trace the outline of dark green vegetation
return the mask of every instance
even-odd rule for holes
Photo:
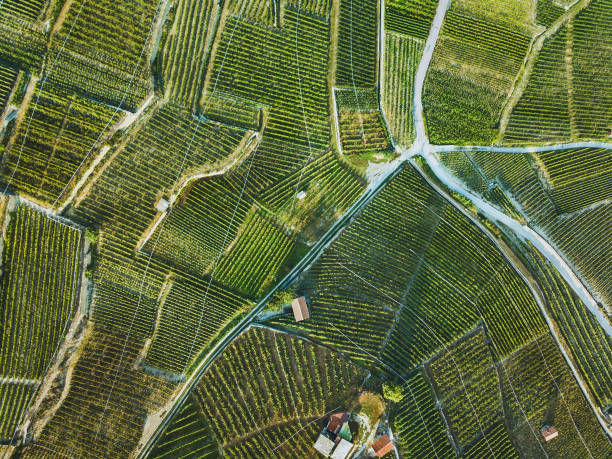
[[[612,208],[609,203],[611,187],[605,185],[611,181],[607,166],[602,167],[600,161],[605,161],[609,153],[596,149],[569,149],[534,156],[521,154],[503,155],[480,152],[442,154],[441,159],[471,186],[481,180],[487,185],[497,182],[520,206],[529,223],[541,229],[569,260],[587,283],[598,295],[602,302],[607,304],[612,294],[612,285],[605,267],[612,251],[607,223],[612,216]],[[552,167],[548,173],[546,167]]]
[[[340,28],[338,34],[338,50],[336,77],[336,84],[340,86],[373,87],[377,81],[377,0],[345,0],[340,3]]]
[[[609,107],[612,103],[610,73],[609,68],[601,68],[602,63],[611,61],[612,53],[608,45],[612,39],[612,22],[609,12],[612,3],[608,0],[598,0],[592,2],[564,25],[545,43],[538,57],[524,93],[512,112],[504,138],[508,142],[533,142],[609,138],[611,118]]]
[[[365,375],[364,371],[326,349],[297,338],[263,329],[254,328],[236,339],[203,375],[191,398],[168,427],[151,457],[166,457],[176,451],[189,457],[189,452],[201,447],[211,455],[215,441],[221,447],[223,454],[232,457],[252,457],[276,453],[277,457],[306,457],[316,454],[312,446],[329,412],[339,412],[350,407],[356,395],[356,391]]]
[[[312,268],[304,286],[311,300],[312,318],[296,325],[288,315],[274,320],[277,325],[296,329],[310,337],[337,349],[359,362],[371,362],[373,355],[381,357],[383,372],[406,374],[442,347],[456,339],[480,321],[485,321],[501,355],[507,355],[527,341],[534,330],[540,333],[545,326],[527,287],[490,240],[470,221],[429,186],[412,166],[407,166],[374,200],[338,238]]]
[[[4,233],[2,255],[2,274],[0,286],[0,322],[2,326],[2,335],[0,341],[0,390],[2,394],[0,401],[0,438],[11,439],[23,413],[40,381],[43,377],[73,316],[78,299],[81,247],[81,231],[48,217],[43,213],[22,204],[13,212],[7,211],[6,197],[2,202],[3,221],[7,226]]]
[[[517,1],[504,2],[489,8],[484,8],[469,0],[452,4],[446,15],[425,84],[423,103],[427,119],[427,127],[431,143],[450,144],[490,144],[496,139],[499,118],[504,100],[508,95],[525,57],[530,43],[533,27],[524,16],[529,4]]]
[[[431,24],[436,11],[437,2],[430,0],[391,0],[385,3],[385,27],[386,31],[410,36],[424,41],[428,36]]]

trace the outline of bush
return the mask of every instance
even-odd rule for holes
[[[392,402],[397,403],[401,402],[404,397],[404,392],[403,388],[399,385],[392,382],[385,381],[382,386],[383,390],[383,395],[385,399]]]

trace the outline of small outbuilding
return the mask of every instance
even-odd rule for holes
[[[342,438],[338,437],[336,441],[336,446],[331,455],[331,459],[346,459],[349,455],[353,447],[353,443],[350,442]]]
[[[310,316],[307,303],[305,297],[301,296],[292,300],[292,307],[294,315],[295,320],[299,322],[300,321],[308,319]]]
[[[555,426],[544,426],[541,430],[541,432],[546,442],[550,441],[555,438],[559,435],[559,433]]]
[[[320,434],[315,443],[314,446],[315,449],[326,457],[330,455],[335,446],[335,442],[326,436],[322,434]]]
[[[338,434],[346,422],[348,422],[349,414],[345,412],[346,413],[336,413],[331,415],[328,421],[327,428],[326,426],[327,431],[331,432],[336,435]]]
[[[156,202],[155,207],[159,212],[163,212],[167,210],[169,206],[169,201],[162,197]]]
[[[299,200],[303,200],[307,195],[307,193],[303,190],[297,193],[297,199]]]
[[[394,450],[394,446],[387,434],[380,436],[375,442],[373,442],[371,446],[375,453],[378,457],[382,457]]]

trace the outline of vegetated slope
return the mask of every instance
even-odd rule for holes
[[[496,138],[498,121],[503,103],[509,92],[526,55],[534,30],[529,17],[530,3],[518,0],[509,2],[487,2],[487,8],[470,1],[453,3],[446,15],[424,86],[423,103],[427,121],[428,134],[432,143],[474,144],[489,144]]]
[[[607,156],[605,152],[596,153],[597,149],[581,150],[570,149],[542,155],[548,163],[563,164],[575,157],[572,170],[565,168],[553,172],[552,177],[556,177],[549,187],[543,171],[538,168],[529,155],[514,154],[510,155],[473,151],[459,156],[453,155],[453,161],[446,164],[453,172],[461,168],[461,177],[480,176],[488,183],[498,183],[520,206],[530,225],[542,231],[546,236],[572,264],[601,302],[610,304],[612,288],[607,262],[612,254],[610,219],[612,214],[609,191],[591,193],[591,188],[605,190],[609,175],[606,171],[600,176],[570,185],[572,178],[577,176],[575,171],[583,171],[587,177],[601,167],[593,167],[589,164],[599,164],[600,155]],[[554,181],[567,180],[566,185],[575,191],[569,197],[563,193],[563,186],[555,190]],[[603,200],[593,205],[593,196]],[[444,162],[446,153],[439,155]],[[564,214],[568,209],[574,211]]]
[[[149,65],[149,57],[152,46],[152,33],[154,24],[161,12],[160,3],[140,0],[105,1],[89,2],[81,0],[71,4],[59,30],[54,34],[50,47],[54,60],[52,71],[48,73],[49,81],[78,92],[89,98],[128,110],[133,111],[152,88]]]
[[[545,326],[528,288],[489,239],[477,227],[433,190],[412,166],[408,166],[388,184],[336,240],[310,270],[309,278],[300,286],[311,301],[312,319],[297,324],[286,315],[272,321],[277,325],[296,329],[314,339],[334,347],[357,361],[373,364],[371,355],[378,355],[384,363],[380,371],[406,374],[441,348],[469,330],[480,320],[484,319],[503,357],[528,340],[532,330],[543,330]]]
[[[385,3],[385,22],[384,27],[386,32],[390,32],[409,36],[422,41],[426,40],[436,11],[437,3],[435,0],[390,0]]]
[[[114,111],[105,105],[81,96],[70,90],[64,90],[61,85],[57,85],[47,82],[41,92],[41,82],[35,87],[36,96],[32,98],[25,114],[25,121],[21,123],[14,139],[4,152],[2,178],[5,183],[11,180],[11,186],[37,199],[49,204],[67,196],[86,167],[93,159],[92,151],[99,146],[99,138]]]
[[[540,52],[526,88],[510,117],[504,140],[509,143],[555,141],[583,139],[609,139],[612,118],[610,114],[612,78],[612,71],[609,64],[612,54],[608,45],[612,39],[612,20],[609,13],[612,4],[607,0],[597,0],[588,5],[546,42]]]
[[[219,457],[218,446],[202,412],[201,407],[196,397],[189,395],[184,404],[177,412],[166,430],[159,439],[148,457],[158,459],[171,457],[194,458]]]
[[[2,338],[0,344],[0,438],[10,441],[40,380],[44,375],[72,318],[78,298],[79,270],[81,242],[81,231],[47,217],[45,214],[25,205],[20,205],[16,211],[4,214],[3,219],[10,219],[4,235],[2,275],[0,286],[0,323],[2,327]],[[8,198],[4,198],[3,213]]]
[[[199,421],[193,423],[192,430],[211,429],[224,454],[233,457],[251,457],[271,454],[270,449],[279,457],[289,457],[297,453],[302,458],[314,453],[312,446],[321,428],[317,420],[332,412],[339,412],[349,407],[354,400],[357,388],[366,374],[363,370],[325,349],[295,337],[258,328],[252,328],[231,343],[203,375],[192,394],[202,409],[198,413]],[[168,426],[166,432],[173,432],[181,426],[180,415]],[[168,442],[164,448],[178,447],[181,443],[179,438],[176,442]]]
[[[398,444],[404,454],[410,457],[432,458],[437,457],[453,457],[454,455],[445,426],[436,405],[436,400],[432,389],[421,370],[404,380],[404,391],[402,399],[396,406],[393,418],[393,431],[398,439]]]
[[[550,335],[545,334],[505,360],[501,379],[505,402],[505,407],[514,443],[522,457],[544,457],[543,450],[550,456],[574,455],[598,458],[605,458],[612,454],[612,445],[594,416],[578,385]],[[559,436],[552,441],[544,442],[538,429],[546,425],[553,425],[559,430]]]
[[[162,86],[166,95],[170,101],[192,108],[198,102],[204,81],[205,68],[216,30],[214,26],[218,20],[220,9],[217,2],[210,0],[183,0],[174,5],[172,25],[169,30],[157,60],[157,65],[161,68]]]
[[[237,189],[245,188],[253,197],[324,153],[329,141],[329,122],[327,76],[329,33],[328,18],[318,17],[305,13],[306,5],[295,9],[288,6],[284,9],[282,26],[273,28],[235,16],[228,17],[219,41],[210,72],[211,78],[201,104],[204,108],[214,88],[216,95],[239,100],[243,99],[269,107],[269,113],[262,140],[250,161],[244,163],[233,176]]]
[[[401,148],[408,148],[414,139],[415,131],[413,116],[413,88],[416,71],[423,49],[423,41],[399,34],[387,32],[385,33],[384,77],[382,84],[382,91],[381,104],[388,119],[390,133],[397,145]]]
[[[108,328],[96,325],[86,338],[79,350],[80,354],[70,378],[70,386],[67,395],[54,415],[34,443],[22,449],[22,457],[61,456],[98,457],[126,457],[133,451],[141,437],[141,430],[147,414],[159,408],[169,398],[174,386],[163,379],[145,374],[132,367],[144,342],[135,335],[126,340],[124,333],[117,333]]]
[[[377,81],[377,37],[378,33],[377,8],[377,0],[341,0],[340,5],[340,24],[338,35],[336,82],[337,86],[373,87]]]
[[[536,275],[552,317],[560,331],[566,348],[572,356],[581,374],[583,380],[589,389],[597,406],[603,409],[612,403],[612,387],[609,383],[612,378],[611,370],[612,354],[612,340],[593,315],[588,311],[583,303],[571,290],[557,271],[534,247],[523,246],[519,248],[526,254],[527,261]]]
[[[462,451],[472,444],[483,438],[488,440],[486,432],[503,420],[502,400],[494,362],[485,339],[485,332],[480,328],[472,334],[440,352],[427,366],[432,375],[442,413],[452,435],[456,447]]]
[[[0,114],[3,113],[9,101],[8,99],[10,94],[14,87],[17,80],[18,75],[18,71],[11,66],[5,65],[0,63]]]
[[[12,2],[7,1],[0,5],[0,56],[1,60],[19,68],[26,70],[37,70],[42,63],[46,53],[46,37],[41,31],[40,24],[33,21],[31,17],[27,17],[21,14],[15,14],[7,9],[3,8],[4,5],[12,4],[18,8],[18,6]],[[19,2],[22,7],[24,2]]]

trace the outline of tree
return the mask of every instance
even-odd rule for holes
[[[403,399],[404,395],[403,387],[399,385],[389,381],[385,381],[382,386],[383,390],[383,394],[385,399],[395,403],[399,403]]]
[[[269,311],[273,311],[277,312],[281,310],[284,306],[290,304],[293,299],[296,295],[295,290],[291,288],[275,292],[266,305],[266,309]]]

